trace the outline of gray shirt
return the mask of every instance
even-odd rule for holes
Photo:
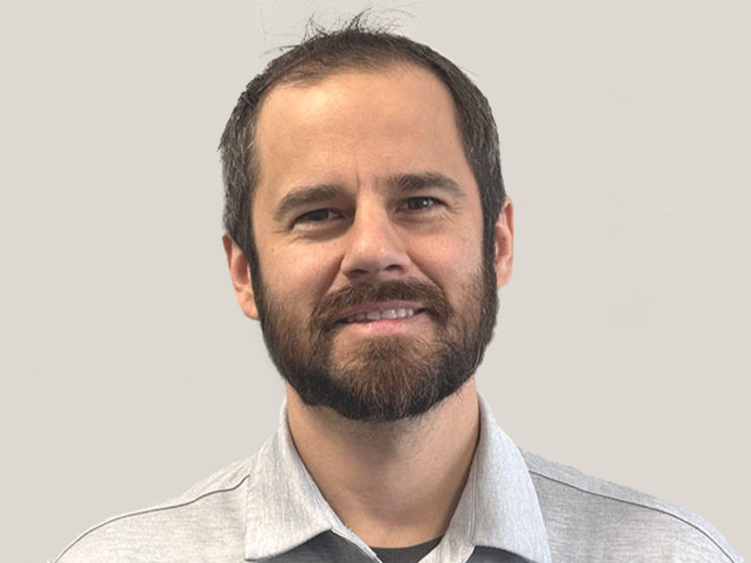
[[[529,561],[536,563],[591,562],[697,562],[738,563],[742,561],[711,526],[696,515],[633,490],[583,475],[575,470],[520,451],[498,427],[487,405],[480,399],[481,429],[478,445],[465,488],[449,526],[438,546],[423,558],[424,563],[450,562]],[[158,507],[114,518],[81,535],[55,562],[59,563],[187,562],[224,563],[261,560],[279,562],[379,561],[374,551],[342,523],[324,499],[298,455],[290,435],[284,408],[279,430],[252,459],[231,465],[198,485],[178,499]]]

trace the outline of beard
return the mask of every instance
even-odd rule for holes
[[[389,422],[422,415],[460,389],[475,372],[492,337],[498,308],[495,271],[491,259],[485,259],[481,269],[473,275],[462,292],[461,304],[454,308],[439,287],[414,280],[400,280],[356,282],[323,298],[313,310],[306,323],[268,289],[259,277],[255,294],[264,339],[271,358],[280,373],[306,405],[328,407],[347,419],[374,422]],[[361,339],[337,355],[334,342],[337,332],[347,325],[341,323],[342,311],[348,308],[391,300],[401,300],[421,303],[421,315],[428,315],[434,327],[432,342],[412,335],[381,336]]]

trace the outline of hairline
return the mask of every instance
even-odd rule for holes
[[[342,60],[336,67],[320,65],[317,71],[305,69],[305,63],[300,63],[300,70],[296,68],[277,79],[262,95],[255,113],[251,115],[246,126],[248,137],[248,178],[252,179],[249,186],[249,210],[251,229],[254,229],[253,216],[257,190],[260,186],[263,172],[257,150],[258,137],[258,124],[267,101],[277,89],[287,86],[304,88],[316,86],[329,79],[349,73],[385,74],[393,70],[413,71],[419,69],[426,71],[435,78],[448,96],[451,103],[455,129],[460,143],[463,156],[471,172],[478,194],[482,196],[480,186],[475,174],[465,146],[458,105],[451,90],[442,77],[423,61],[400,52],[379,53],[365,61],[358,61],[351,58]],[[255,240],[255,232],[251,233]]]

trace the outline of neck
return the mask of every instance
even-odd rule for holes
[[[306,467],[327,501],[343,522],[368,544],[374,547],[400,547],[418,544],[442,535],[446,530],[463,490],[479,434],[479,408],[473,377],[459,391],[420,417],[389,423],[369,423],[344,419],[328,408],[306,406],[291,388],[287,387],[289,427],[296,446]]]

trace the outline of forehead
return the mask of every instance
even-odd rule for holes
[[[454,103],[446,86],[430,71],[415,64],[396,62],[373,69],[342,69],[311,79],[279,84],[271,89],[262,104],[257,122],[259,137],[263,137],[265,126],[282,125],[277,120],[280,116],[284,122],[297,124],[316,114],[333,110],[339,111],[353,109],[355,116],[366,122],[369,116],[368,108],[377,108],[380,115],[386,110],[391,110],[392,116],[398,113],[405,117],[411,113],[413,118],[419,118],[420,110],[430,106],[430,111],[445,111],[448,117],[454,118]],[[352,114],[341,117],[353,118]]]
[[[395,174],[423,169],[447,173],[453,169],[468,169],[457,125],[454,102],[448,89],[432,72],[412,64],[395,64],[376,71],[350,70],[340,71],[317,81],[277,85],[268,95],[262,105],[256,125],[255,154],[260,171],[259,190],[291,185],[298,182],[346,180],[344,178],[323,178],[318,176],[344,175],[363,178],[379,174]]]

